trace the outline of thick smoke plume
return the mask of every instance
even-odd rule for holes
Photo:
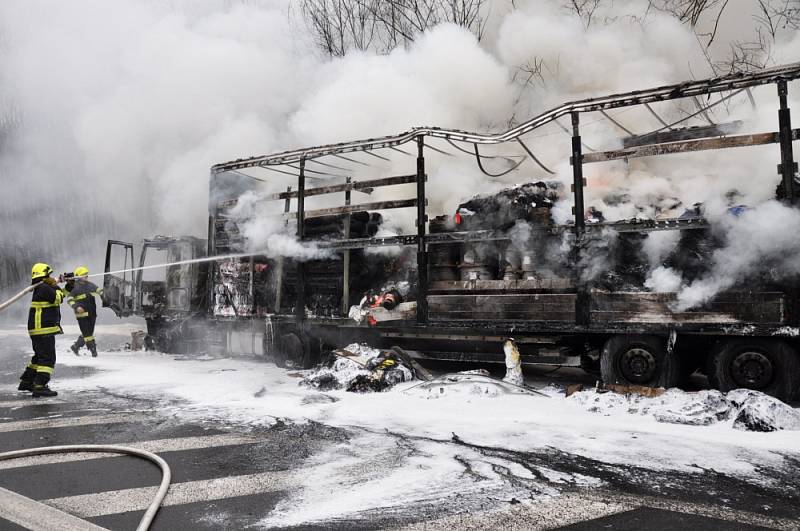
[[[237,205],[230,212],[232,218],[242,220],[238,225],[239,229],[247,244],[246,251],[252,253],[259,253],[273,257],[292,257],[302,261],[329,258],[335,258],[333,254],[317,246],[312,242],[300,242],[292,235],[283,215],[275,210],[273,205],[260,200],[259,196],[251,192],[240,195]]]
[[[678,309],[692,308],[707,301],[715,294],[745,280],[770,282],[778,284],[787,279],[797,278],[800,273],[800,209],[789,208],[775,201],[768,201],[737,216],[728,216],[718,221],[726,240],[724,247],[714,252],[711,270],[708,274],[692,282],[680,290],[678,298]],[[752,278],[755,272],[762,278]]]

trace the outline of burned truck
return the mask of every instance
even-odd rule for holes
[[[688,156],[705,152],[776,144],[779,182],[775,198],[789,208],[798,208],[800,189],[792,144],[798,137],[787,103],[788,84],[800,76],[800,63],[768,69],[565,103],[499,134],[486,134],[424,126],[397,135],[307,148],[225,162],[212,167],[207,241],[204,249],[194,246],[193,256],[217,257],[206,267],[189,272],[198,306],[172,306],[170,280],[164,280],[164,305],[147,313],[156,335],[184,322],[200,323],[207,349],[269,357],[282,366],[311,367],[323,351],[361,341],[380,348],[400,347],[416,358],[482,363],[503,362],[502,341],[513,336],[525,363],[579,366],[599,373],[605,382],[671,387],[700,368],[717,389],[752,388],[789,400],[800,388],[800,283],[796,274],[775,278],[742,278],[693,306],[680,305],[678,293],[647,284],[648,265],[640,252],[644,241],[658,231],[676,233],[675,248],[664,260],[689,277],[701,275],[722,242],[703,205],[664,198],[658,209],[639,212],[632,218],[609,220],[603,209],[584,200],[593,183],[584,177],[585,165],[659,157]],[[440,168],[468,156],[489,180],[509,175],[524,183],[461,199],[450,212],[430,212],[429,203],[442,204],[428,195],[431,160]],[[744,133],[742,121],[713,123],[709,109],[750,95],[758,87],[778,89],[777,131]],[[533,153],[534,140],[560,133],[571,167],[569,181],[559,180],[551,163]],[[144,295],[155,288],[141,280],[107,277],[106,290],[119,283],[120,307],[138,314],[145,310]],[[582,123],[608,122],[626,135],[612,138],[610,150],[593,149],[581,134]],[[657,130],[635,136],[610,111],[636,109],[658,120]],[[400,232],[385,213],[411,211],[414,231]],[[675,121],[668,123],[663,106],[689,102]],[[732,190],[727,215],[735,216],[748,208],[737,204]],[[252,238],[266,224],[277,240]],[[567,221],[557,210],[567,200],[573,205]],[[606,206],[625,200],[611,191],[603,201]],[[242,217],[243,202],[262,206]],[[110,242],[108,253],[128,247],[120,242]],[[701,116],[709,125],[686,125]],[[406,166],[406,172],[384,173]]]

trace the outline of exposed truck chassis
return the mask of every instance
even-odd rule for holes
[[[219,175],[237,175],[254,166],[297,177],[296,188],[262,198],[283,202],[286,221],[296,221],[297,238],[342,255],[338,308],[325,317],[309,311],[309,263],[250,257],[249,299],[226,317],[213,310],[222,284],[219,263],[208,269],[205,304],[193,308],[194,316],[203,312],[221,351],[272,355],[279,364],[309,367],[323,349],[362,340],[378,347],[401,346],[420,358],[490,362],[502,362],[501,341],[513,335],[526,363],[576,364],[622,382],[650,385],[674,385],[701,365],[718,388],[752,387],[787,399],[800,386],[799,335],[800,300],[797,280],[778,289],[723,293],[701,309],[679,312],[672,311],[673,293],[603,291],[580,279],[579,262],[582,243],[598,231],[610,229],[618,233],[643,233],[665,230],[691,231],[708,229],[705,219],[630,220],[623,222],[585,224],[583,164],[777,143],[780,147],[778,198],[793,205],[800,203],[800,186],[791,143],[800,136],[792,127],[787,101],[787,83],[800,77],[800,63],[749,74],[739,74],[566,103],[501,134],[489,135],[435,128],[418,128],[399,135],[316,147],[216,164],[211,171],[211,192],[215,198]],[[573,233],[574,261],[570,282],[559,286],[540,280],[431,280],[430,253],[436,246],[508,241],[506,232],[490,230],[428,232],[425,154],[436,138],[459,150],[471,152],[485,173],[479,146],[515,142],[546,172],[551,173],[523,142],[523,135],[567,115],[571,120],[571,163],[573,170],[574,223],[563,226],[547,225],[536,229],[550,234]],[[621,150],[585,153],[580,131],[581,113],[601,113],[619,107],[646,106],[654,102],[720,94],[720,98],[697,113],[758,85],[776,84],[779,101],[779,131],[759,134],[731,135],[734,125],[673,130],[668,125],[657,133],[626,139]],[[353,295],[350,261],[359,250],[385,246],[416,247],[415,266],[416,306],[412,318],[361,326],[345,316]],[[415,158],[416,167],[412,174],[307,188],[307,180],[328,171],[342,160],[363,164],[345,155],[361,153],[380,158],[387,152]],[[416,233],[389,237],[351,237],[348,220],[356,212],[416,208]],[[236,198],[210,205],[207,252],[212,257],[241,250],[242,241],[226,214],[236,205]],[[416,184],[415,198],[353,204],[351,193],[404,184]],[[320,240],[306,235],[309,220],[328,216],[344,220],[342,236]],[[269,302],[256,303],[255,267],[268,263],[273,270]],[[304,206],[308,197],[343,193],[344,206],[310,210]]]

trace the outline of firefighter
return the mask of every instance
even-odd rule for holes
[[[68,302],[74,311],[82,334],[71,347],[74,354],[79,355],[80,348],[85,345],[89,350],[93,357],[97,357],[97,352],[94,331],[97,315],[97,308],[95,296],[100,296],[102,301],[103,290],[86,278],[89,273],[88,268],[81,266],[74,269],[74,276],[66,282],[66,289],[69,293]]]
[[[60,305],[67,295],[66,291],[58,286],[58,281],[50,276],[53,270],[49,265],[42,263],[36,263],[32,268],[32,284],[35,285],[28,320],[28,329],[32,344],[34,355],[20,378],[19,391],[32,391],[34,397],[54,397],[58,393],[50,389],[48,383],[53,373],[56,360],[55,341],[55,335],[63,333],[60,324]]]

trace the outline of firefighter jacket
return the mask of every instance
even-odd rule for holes
[[[66,287],[69,292],[68,302],[76,313],[76,317],[80,318],[93,316],[97,316],[97,307],[95,299],[95,295],[102,297],[103,290],[90,281],[84,280],[75,280],[74,283],[68,283]],[[80,307],[84,311],[78,311]]]
[[[60,305],[67,295],[66,292],[57,286],[52,286],[44,282],[37,285],[34,289],[28,319],[28,330],[30,336],[44,336],[64,333],[63,332],[60,325],[61,314],[60,313]]]

